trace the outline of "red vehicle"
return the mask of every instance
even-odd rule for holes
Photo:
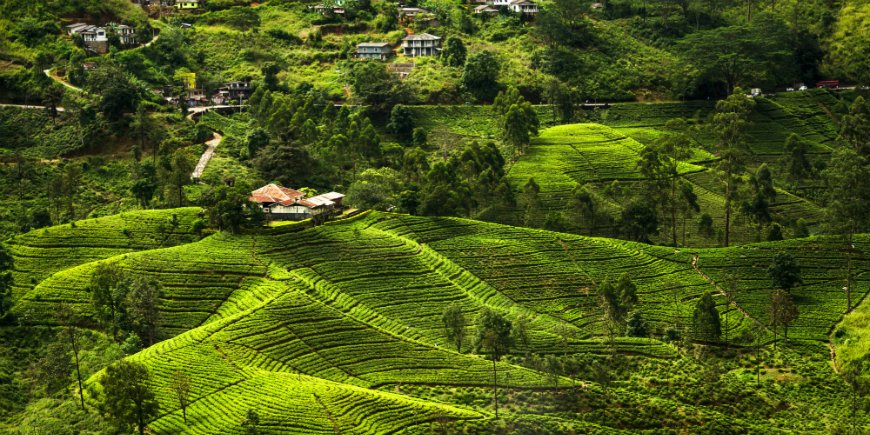
[[[822,89],[820,88],[831,89],[838,89],[841,83],[837,80],[827,80],[825,81],[820,81],[816,83],[816,87]]]

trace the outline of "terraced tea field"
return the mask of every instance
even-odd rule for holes
[[[804,271],[805,285],[794,290],[800,315],[788,332],[795,348],[825,358],[819,346],[846,307],[841,286],[844,254],[837,240],[817,238],[716,249],[683,250],[451,218],[428,218],[372,212],[315,227],[302,222],[244,235],[218,234],[176,247],[160,247],[159,240],[132,243],[143,250],[123,250],[118,241],[107,236],[105,246],[114,249],[37,275],[30,270],[39,258],[51,259],[55,252],[46,248],[66,233],[65,246],[82,246],[102,227],[110,235],[123,216],[28,233],[9,244],[18,264],[15,279],[34,280],[36,285],[16,284],[24,292],[15,309],[26,324],[53,324],[52,309],[59,302],[71,302],[84,317],[92,314],[87,283],[98,262],[112,262],[139,275],[154,277],[162,283],[160,331],[165,340],[129,358],[149,367],[162,414],[148,426],[153,433],[237,433],[247,408],[259,411],[262,433],[427,433],[445,421],[473,431],[491,417],[491,403],[467,401],[459,391],[484,391],[492,383],[492,363],[471,351],[471,339],[465,341],[461,353],[446,339],[440,317],[447,305],[456,302],[470,320],[485,306],[502,313],[511,320],[528,319],[529,345],[516,345],[511,356],[498,363],[499,382],[515,395],[555,387],[568,389],[575,380],[546,374],[526,360],[528,355],[588,354],[600,359],[612,353],[594,292],[599,283],[627,272],[639,289],[636,309],[648,323],[651,338],[617,338],[613,350],[661,369],[658,382],[679,382],[684,359],[679,348],[658,340],[670,328],[689,334],[695,301],[706,292],[713,292],[729,336],[737,346],[752,345],[751,333],[770,340],[766,306],[771,291],[766,269],[775,252],[793,253]],[[717,409],[683,401],[668,390],[624,384],[613,385],[607,399],[620,407],[652,399],[662,428],[676,421],[725,421],[745,430],[751,426]],[[568,426],[557,411],[542,409],[537,417],[544,424],[607,432],[607,418],[594,412]],[[870,283],[870,236],[857,241],[855,301],[863,298]],[[187,426],[183,422],[169,382],[177,370],[189,372],[193,381]],[[727,305],[718,286],[730,272],[741,276],[735,305]],[[592,376],[582,381],[589,394],[599,398],[603,387]],[[509,417],[526,418],[523,407],[507,407]],[[95,377],[87,381],[90,401],[99,387]],[[197,216],[194,208],[170,211],[178,216]],[[643,428],[648,422],[619,423],[623,427]],[[139,219],[143,240],[152,232],[143,230],[148,220]]]
[[[571,124],[548,128],[532,141],[529,151],[510,167],[508,178],[520,198],[517,208],[506,211],[498,217],[498,222],[516,225],[523,224],[540,227],[548,214],[571,213],[573,190],[578,186],[587,186],[596,194],[598,212],[608,214],[612,222],[609,227],[596,225],[595,233],[618,235],[618,228],[614,225],[627,201],[639,195],[640,183],[644,178],[638,169],[639,155],[644,146],[640,141],[651,144],[662,132],[663,125],[657,124],[674,115],[674,110],[687,112],[694,106],[662,103],[652,105],[627,105],[631,110],[617,106],[609,110],[607,121],[614,126],[595,124]],[[702,213],[710,214],[715,228],[724,228],[725,210],[724,188],[713,168],[716,156],[705,150],[703,142],[710,138],[699,137],[691,162],[680,162],[680,171],[692,186]],[[801,218],[812,224],[821,219],[821,207],[778,187],[778,196],[770,206],[772,214],[784,221]],[[757,240],[757,230],[739,214],[739,203],[733,207],[731,239],[743,243]],[[539,199],[541,206],[536,217],[529,223],[520,192],[531,177],[540,187]],[[697,233],[697,221],[681,222],[677,225],[688,227],[685,245],[706,246],[717,244],[716,237],[706,238]],[[563,219],[568,230],[580,233],[590,232],[588,225],[575,218]],[[819,134],[807,134],[807,140],[817,140],[814,152],[827,152],[827,138]],[[761,147],[773,147],[773,142],[762,143],[751,138],[758,131],[752,130],[749,141],[761,151]],[[761,99],[759,109],[775,104]],[[705,105],[697,103],[698,112],[705,110]],[[659,118],[651,113],[662,111],[663,117]],[[619,185],[617,190],[611,189],[615,181]],[[751,124],[762,129],[760,121]],[[771,125],[780,126],[778,122],[770,121]],[[775,153],[781,153],[781,144]]]

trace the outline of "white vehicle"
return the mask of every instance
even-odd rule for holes
[[[800,86],[799,90],[802,91],[806,91],[808,89],[806,85],[801,85],[803,86]]]
[[[792,92],[796,90],[792,87],[789,87],[785,90],[788,92]]]

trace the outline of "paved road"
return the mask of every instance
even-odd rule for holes
[[[207,147],[196,166],[192,174],[192,179],[196,180],[200,179],[208,163],[212,157],[216,148],[221,142],[223,138],[219,133],[215,132],[213,138],[206,143]]]

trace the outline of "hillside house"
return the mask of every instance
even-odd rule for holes
[[[499,11],[499,9],[491,5],[485,4],[478,6],[474,8],[474,13],[477,14],[497,14]]]
[[[367,42],[358,44],[353,57],[360,59],[374,59],[385,60],[393,55],[392,46],[386,42]]]
[[[269,220],[302,220],[310,218],[321,221],[327,219],[342,209],[342,200],[344,195],[337,192],[332,192],[307,198],[305,194],[296,190],[272,184],[268,184],[252,192],[249,200],[260,205]]]
[[[530,14],[528,15],[537,14],[539,11],[538,5],[530,0],[493,0],[492,3],[493,7],[506,8],[515,13]]]
[[[110,30],[117,35],[121,44],[127,46],[131,46],[136,44],[135,31],[132,27],[122,24],[118,25],[110,25]]]
[[[345,15],[345,8],[337,4],[332,6],[328,6],[321,3],[310,7],[312,9],[317,13],[325,16],[330,14],[341,15]]]
[[[175,7],[180,10],[195,10],[199,9],[200,5],[200,0],[177,0],[175,3]]]
[[[539,13],[538,5],[530,0],[515,0],[510,3],[508,7],[512,12],[516,13],[520,13],[528,15],[533,15]]]
[[[421,34],[410,35],[402,39],[403,41],[402,48],[405,55],[410,57],[425,56],[431,56],[438,55],[441,50],[441,38],[427,33],[423,33]]]
[[[102,54],[108,52],[108,35],[107,30],[103,27],[81,23],[78,23],[66,26],[67,32],[70,36],[81,38],[85,48],[91,51]]]

